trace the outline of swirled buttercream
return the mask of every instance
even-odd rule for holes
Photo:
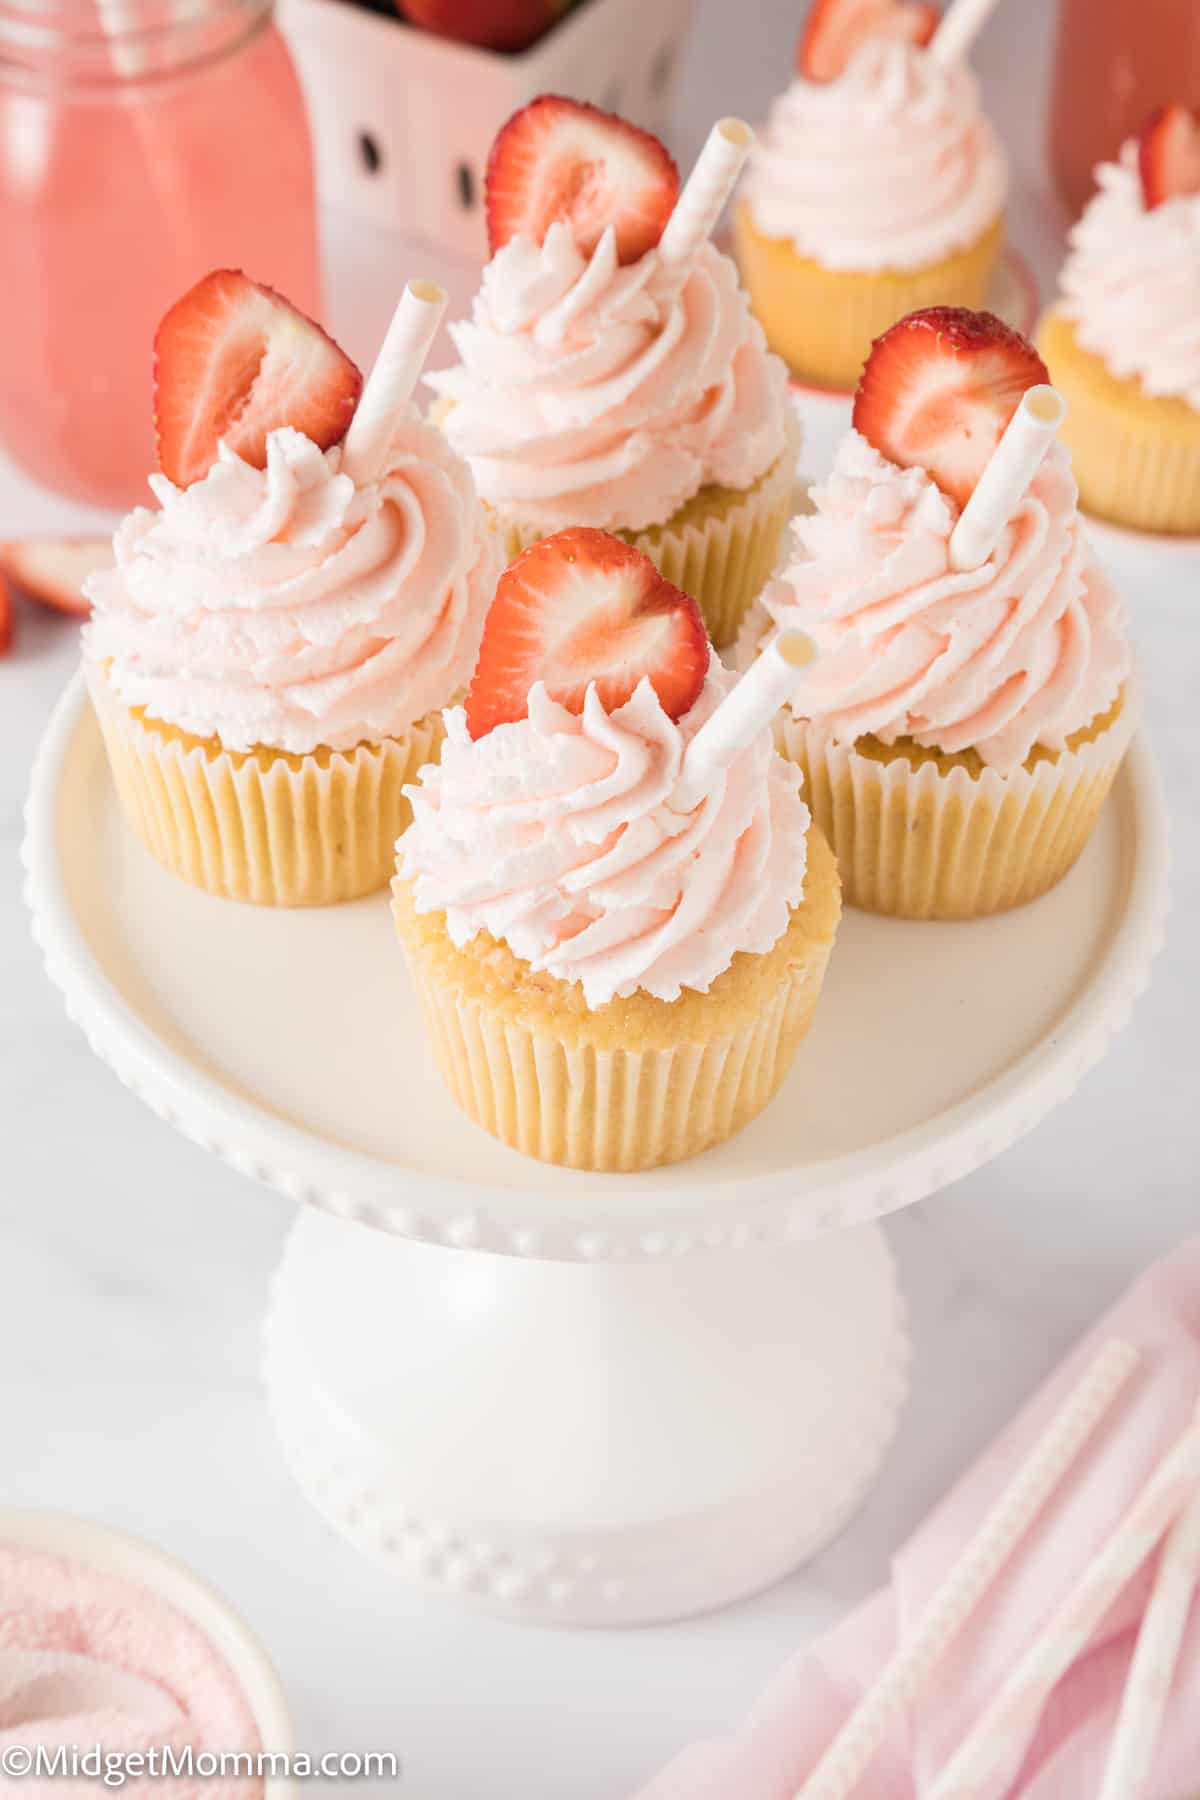
[[[778,626],[804,628],[820,646],[821,658],[807,674],[802,709],[845,743],[870,734],[888,744],[903,736],[950,754],[971,748],[1000,773],[1012,772],[1038,744],[1054,752],[1112,704],[1131,668],[1118,596],[1090,554],[1080,530],[1075,483],[1066,449],[1053,446],[990,555],[979,568],[959,573],[950,567],[949,540],[959,512],[923,470],[898,468],[852,430],[840,447],[830,479],[811,493],[815,511],[794,521],[794,555],[781,579],[765,592],[766,609]]]
[[[768,352],[729,259],[705,244],[678,293],[665,290],[656,249],[626,267],[618,263],[613,230],[607,230],[589,259],[581,253],[567,224],[553,223],[541,247],[521,236],[502,247],[486,268],[471,319],[451,327],[461,364],[425,378],[449,405],[442,423],[453,446],[469,460],[482,497],[507,517],[552,531],[575,524],[634,531],[663,523],[707,483],[749,488],[782,454],[786,446],[787,378],[783,364]]]
[[[977,81],[965,67],[946,68],[921,47],[875,39],[863,45],[838,79],[824,84],[798,79],[774,102],[750,163],[745,196],[756,226],[765,236],[790,241],[798,252],[836,270],[912,269],[964,249],[983,235],[1003,211],[1008,173],[999,140],[982,111]]]
[[[1135,141],[1125,143],[1117,163],[1101,164],[1097,170],[1098,190],[1070,234],[1068,256],[1061,279],[1063,311],[1073,320],[1080,345],[1100,356],[1116,376],[1140,379],[1148,394],[1181,396],[1200,410],[1200,194],[1176,196],[1149,210],[1144,205]]]
[[[501,561],[466,468],[437,431],[409,413],[398,421],[383,474],[361,487],[339,471],[340,450],[323,451],[290,427],[269,434],[266,469],[256,469],[224,447],[207,477],[182,490],[162,476],[150,477],[159,510],[138,508],[123,521],[115,536],[116,568],[92,578],[87,591],[95,607],[84,651],[107,666],[108,679],[121,700],[198,737],[216,736],[229,751],[264,746],[297,754],[400,736],[416,720],[452,700],[469,680]]]
[[[591,1008],[641,990],[669,1002],[685,987],[705,992],[738,951],[766,953],[787,928],[789,912],[803,898],[809,813],[799,795],[796,772],[776,753],[769,728],[759,732],[689,811],[675,808],[673,795],[686,745],[726,692],[731,678],[714,663],[699,699],[682,721],[671,721],[646,680],[625,705],[607,714],[593,685],[579,717],[552,700],[539,682],[530,693],[528,717],[471,741],[461,708],[446,713],[447,737],[440,767],[427,767],[409,792],[414,823],[399,841],[401,873],[413,882],[417,911],[444,910],[450,935],[459,948],[484,929],[539,971],[580,984]]]

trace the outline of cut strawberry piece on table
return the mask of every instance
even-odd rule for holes
[[[1138,139],[1138,161],[1146,210],[1153,210],[1171,198],[1200,194],[1200,115],[1181,104],[1172,104],[1158,111]]]
[[[940,306],[914,313],[899,321],[875,341],[863,371],[854,401],[853,426],[882,454],[901,466],[924,468],[943,491],[962,506],[968,500],[1026,389],[1050,379],[1043,361],[1027,340],[992,314]]]
[[[841,75],[858,49],[873,37],[897,40],[923,46],[930,42],[942,17],[937,7],[918,0],[814,0],[798,45],[796,64],[799,73],[813,82],[826,83]]]
[[[0,657],[4,656],[11,647],[13,639],[13,607],[11,594],[7,583],[2,575],[0,575]]]
[[[79,618],[87,618],[92,608],[82,593],[84,581],[95,571],[112,567],[114,560],[111,542],[109,538],[34,538],[0,543],[0,569],[25,596],[58,612]]]
[[[363,384],[359,369],[319,327],[280,296],[233,270],[211,272],[166,313],[155,340],[155,409],[160,466],[178,486],[187,486],[204,476],[212,466],[221,440],[254,466],[265,467],[267,434],[277,428],[290,425],[324,449],[341,442],[353,418]]]
[[[501,576],[485,625],[477,666],[465,701],[469,735],[477,740],[498,725],[526,717],[529,688],[541,680],[551,697],[579,715],[592,682],[609,713],[630,699],[642,678],[649,678],[667,715],[679,719],[696,702],[709,667],[710,647],[697,604],[665,579],[645,554],[600,530],[577,527],[559,533],[528,548]]]
[[[618,255],[623,265],[633,262],[658,244],[679,194],[679,171],[665,147],[652,135],[590,105],[555,95],[543,95],[514,115],[500,131],[492,146],[486,177],[486,207],[489,242],[493,253],[519,234],[542,244],[551,224],[559,220],[569,223],[581,253],[589,256],[610,224],[615,229]]]

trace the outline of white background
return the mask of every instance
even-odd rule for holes
[[[1200,870],[1195,819],[1200,767],[1200,551],[1119,553],[1150,681],[1152,737],[1163,763],[1175,822],[1175,910],[1168,948],[1130,1029],[1069,1106],[998,1163],[889,1226],[912,1303],[917,1352],[915,1397],[881,1483],[850,1531],[814,1565],[767,1595],[714,1618],[638,1633],[554,1634],[495,1625],[394,1585],[331,1536],[293,1489],[276,1449],[257,1377],[260,1316],[291,1209],[182,1141],[134,1101],[92,1057],[39,970],[19,898],[16,861],[27,769],[42,725],[73,664],[73,628],[26,613],[17,654],[0,667],[0,1453],[0,1501],[68,1507],[147,1535],[191,1562],[231,1596],[268,1643],[293,1701],[306,1748],[397,1750],[413,1800],[617,1800],[688,1738],[733,1725],[784,1657],[886,1577],[888,1555],[1092,1317],[1147,1261],[1197,1228],[1196,952]],[[1062,218],[1044,190],[1041,143],[1050,0],[1003,0],[976,57],[991,109],[1015,158],[1013,235],[1048,282],[1058,262]],[[691,153],[719,112],[757,114],[790,71],[798,0],[702,0],[680,95],[678,149]],[[333,327],[367,359],[415,253],[331,219]],[[76,519],[0,465],[0,536]]]

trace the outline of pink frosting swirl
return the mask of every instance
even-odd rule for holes
[[[799,253],[837,270],[911,269],[951,254],[978,239],[1001,214],[1006,198],[1007,168],[999,140],[981,110],[978,84],[965,67],[946,68],[924,49],[884,40],[871,40],[855,54],[840,79],[824,84],[797,79],[773,105],[751,161],[745,196],[757,226],[767,236],[790,241]]]
[[[767,611],[780,627],[798,626],[812,634],[823,655],[807,676],[802,710],[846,743],[871,733],[887,744],[902,736],[951,754],[973,747],[988,766],[1007,774],[1021,765],[1036,744],[1061,751],[1069,736],[1109,709],[1131,669],[1117,594],[1092,558],[1080,531],[1076,488],[1066,449],[1053,446],[985,564],[959,573],[950,568],[949,539],[959,513],[923,470],[896,467],[853,431],[840,446],[829,481],[811,491],[815,511],[794,521],[795,554],[783,577],[764,594]]]
[[[1149,394],[1181,396],[1200,410],[1200,194],[1177,196],[1148,211],[1143,200],[1136,141],[1125,143],[1118,163],[1100,164],[1096,172],[1099,188],[1070,235],[1068,256],[1061,278],[1063,311],[1074,321],[1079,344],[1099,355],[1117,377],[1139,378]]]
[[[687,811],[672,802],[684,749],[727,690],[731,678],[714,663],[698,701],[681,722],[671,721],[646,680],[626,704],[608,715],[592,686],[580,718],[553,701],[539,682],[530,693],[528,718],[471,741],[461,708],[448,712],[443,760],[410,789],[414,822],[399,842],[401,872],[413,881],[417,911],[445,910],[449,933],[460,947],[484,929],[536,969],[581,985],[590,1008],[641,990],[669,1002],[686,987],[705,992],[738,951],[765,953],[787,929],[789,910],[803,898],[809,813],[798,793],[797,774],[776,752],[765,728],[714,781],[706,798]]]
[[[361,488],[339,471],[340,450],[325,452],[290,427],[269,434],[266,470],[255,469],[224,447],[207,477],[184,490],[159,475],[150,479],[160,510],[136,509],[115,535],[116,568],[92,578],[86,589],[96,608],[85,638],[85,654],[107,664],[110,683],[123,702],[199,737],[217,736],[227,750],[249,750],[258,744],[293,753],[343,748],[400,735],[415,721],[453,699],[470,678],[502,558],[477,500],[469,471],[437,431],[409,413],[398,421],[383,475]]]
[[[443,422],[450,441],[470,461],[481,495],[505,516],[551,531],[572,525],[636,530],[664,522],[706,483],[751,486],[782,453],[787,440],[787,377],[783,364],[767,351],[761,329],[750,314],[731,261],[706,244],[678,294],[663,296],[657,250],[624,267],[618,263],[613,231],[607,231],[589,259],[582,255],[567,224],[555,223],[540,247],[520,236],[504,246],[488,264],[471,319],[450,327],[462,364],[425,378],[452,405]]]

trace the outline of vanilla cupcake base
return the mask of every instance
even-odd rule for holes
[[[746,490],[706,486],[664,523],[637,532],[614,529],[614,534],[649,556],[666,579],[697,600],[712,642],[719,649],[733,642],[750,606],[773,573],[793,505],[800,436],[798,423],[789,417],[787,448],[759,480]],[[497,513],[508,562],[548,534],[544,525],[524,524]]]
[[[403,736],[341,752],[323,748],[306,755],[293,755],[263,747],[244,753],[227,751],[216,741],[197,738],[121,704],[100,668],[86,664],[87,683],[103,735],[116,788],[131,826],[157,860],[176,876],[218,897],[281,907],[320,906],[351,900],[385,888],[395,868],[395,841],[412,820],[402,789],[439,751],[443,733],[440,713],[419,721]]]
[[[818,725],[781,714],[777,731],[780,750],[803,769],[805,799],[836,854],[846,902],[863,910],[914,920],[969,920],[1008,910],[1036,899],[1065,876],[1080,855],[1095,824],[1137,724],[1141,701],[1131,681],[1108,712],[1074,735],[1060,754],[1038,748],[1020,769],[1004,776],[983,766],[974,752],[948,757],[905,742],[889,747],[870,739],[841,745]]]
[[[856,387],[873,340],[906,314],[931,305],[983,308],[1004,243],[1005,223],[1000,215],[976,241],[942,259],[911,269],[835,270],[801,254],[789,240],[768,237],[757,228],[747,202],[738,204],[734,217],[735,254],[754,311],[764,329],[769,347],[783,358],[798,379],[847,391]]]
[[[1068,406],[1060,434],[1071,452],[1082,507],[1100,517],[1129,528],[1156,533],[1200,533],[1200,411],[1181,396],[1150,396],[1137,378],[1116,377],[1098,355],[1080,346],[1074,325],[1059,309],[1046,313],[1038,330],[1037,346]]]
[[[482,932],[459,950],[446,931],[444,913],[416,913],[409,883],[398,877],[393,886],[395,921],[439,1066],[451,1094],[469,1118],[511,1147],[540,1160],[589,1171],[634,1171],[676,1162],[715,1146],[748,1124],[774,1097],[813,1018],[840,916],[839,884],[834,859],[820,832],[809,833],[805,897],[778,943],[766,955],[739,954],[705,994],[687,990],[672,1003],[642,993],[589,1010],[579,985],[534,972],[506,946]]]

